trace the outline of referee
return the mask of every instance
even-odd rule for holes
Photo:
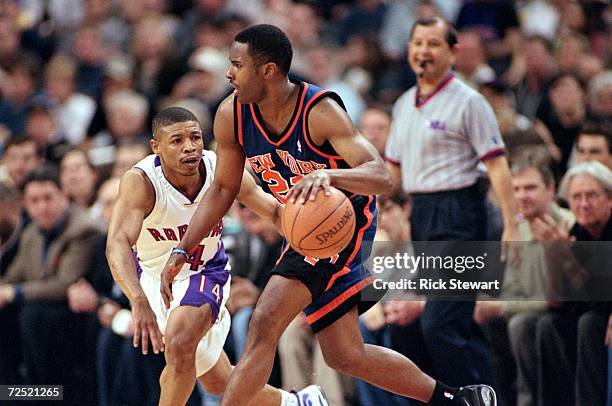
[[[393,180],[394,191],[401,187],[413,196],[412,227],[412,241],[482,241],[486,239],[486,220],[485,193],[479,185],[483,172],[477,167],[483,162],[502,209],[504,225],[503,241],[518,241],[516,209],[504,147],[493,111],[483,96],[460,81],[451,71],[458,50],[456,30],[449,23],[437,17],[415,21],[408,45],[408,61],[417,77],[417,84],[402,95],[394,105],[392,127],[385,153]],[[436,375],[453,385],[464,385],[476,382],[494,383],[494,373],[487,344],[481,331],[473,320],[474,300],[444,301],[428,298],[421,320],[423,331]]]

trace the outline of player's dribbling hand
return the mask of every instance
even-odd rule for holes
[[[179,273],[186,261],[186,257],[184,255],[173,253],[175,254],[171,254],[160,276],[160,292],[166,309],[170,309],[170,304],[173,299],[172,290],[172,283],[177,274]]]
[[[314,200],[318,191],[321,187],[324,189],[326,197],[330,195],[331,178],[328,172],[324,170],[317,170],[301,178],[289,191],[287,195],[287,199],[294,203],[297,201],[302,204],[308,200],[306,199]]]
[[[132,302],[132,316],[134,331],[133,344],[136,349],[140,344],[143,356],[148,353],[149,339],[151,342],[154,354],[157,354],[164,351],[165,347],[163,342],[162,335],[157,323],[156,317],[145,296]]]

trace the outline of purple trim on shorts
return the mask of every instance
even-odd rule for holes
[[[207,303],[210,305],[213,324],[217,321],[220,309],[221,303],[223,303],[223,288],[229,279],[230,273],[224,266],[221,268],[210,268],[191,276],[187,290],[180,302],[181,307],[186,305],[199,307]],[[200,291],[200,286],[202,281],[202,277],[206,277],[202,291]],[[219,297],[212,291],[217,284]]]
[[[228,257],[225,253],[224,246],[221,240],[219,240],[219,247],[216,253],[213,258],[212,258],[204,264],[204,270],[208,270],[210,268],[224,268],[228,261]]]
[[[134,262],[137,272],[137,276],[139,280],[140,280],[143,270],[139,262],[139,260],[137,256],[137,252],[134,250],[132,250],[133,258]]]

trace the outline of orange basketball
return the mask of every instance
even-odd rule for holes
[[[330,195],[326,197],[323,189],[319,190],[314,201],[309,200],[302,204],[297,201],[293,204],[288,201],[282,215],[282,229],[291,247],[302,255],[322,259],[331,257],[346,248],[351,240],[355,231],[355,212],[349,199],[339,190],[332,187]]]

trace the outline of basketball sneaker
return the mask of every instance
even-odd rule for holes
[[[299,406],[329,406],[326,396],[321,387],[317,385],[310,385],[297,392],[292,392],[297,398]]]
[[[493,388],[487,385],[481,384],[477,385],[472,385],[461,387],[457,393],[453,397],[453,399],[457,405],[466,406],[497,406],[496,394]]]

